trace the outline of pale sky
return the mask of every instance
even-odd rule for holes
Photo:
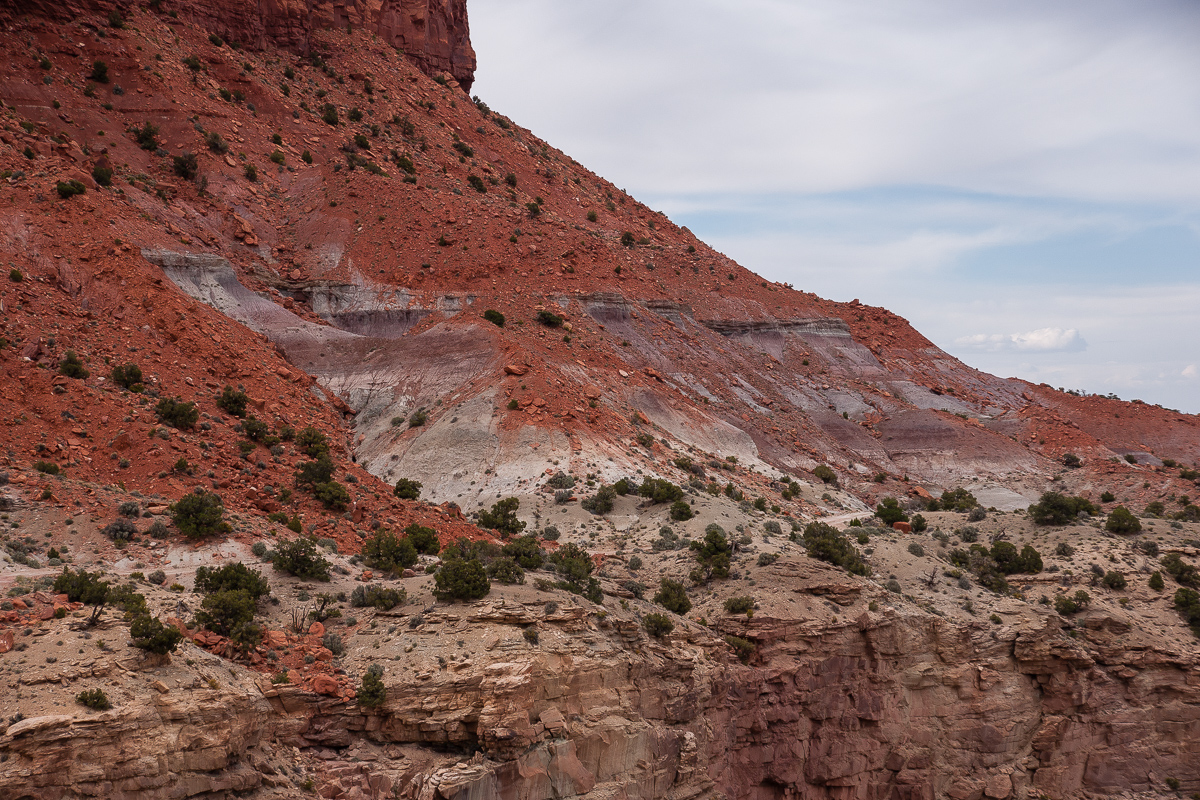
[[[474,94],[751,270],[827,297],[884,306],[905,317],[934,342],[968,363],[990,372],[1200,413],[1200,2],[992,0],[956,4],[929,0],[557,0],[469,0],[471,35],[480,60]]]

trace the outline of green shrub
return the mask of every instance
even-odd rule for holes
[[[679,486],[667,480],[652,478],[647,478],[638,489],[639,496],[647,498],[653,503],[671,503],[682,499],[683,491]]]
[[[499,327],[504,327],[506,320],[505,315],[497,310],[493,309],[488,309],[483,312],[483,319]]]
[[[244,175],[246,179],[252,182],[256,182],[258,178],[257,167],[252,163],[246,163],[244,171]]]
[[[45,474],[54,475],[60,474],[60,468],[57,463],[44,461],[39,460],[33,463],[33,467],[37,472]]]
[[[186,151],[183,153],[172,157],[173,167],[174,174],[186,180],[193,180],[198,173],[198,161],[197,156],[193,153]]]
[[[137,528],[129,519],[118,519],[104,527],[102,534],[116,542],[121,542],[130,541],[137,533]]]
[[[422,526],[417,523],[412,523],[404,529],[405,536],[412,544],[418,554],[437,555],[441,548],[437,533],[433,528]]]
[[[803,543],[810,556],[839,566],[854,574],[865,576],[870,575],[870,567],[862,561],[861,555],[837,529],[825,523],[813,522],[806,526],[803,536]]]
[[[108,66],[103,60],[96,60],[93,63],[91,72],[86,79],[105,84],[109,82],[108,71]]]
[[[194,586],[195,592],[207,594],[231,590],[244,590],[255,600],[269,593],[270,587],[268,582],[259,571],[248,568],[241,561],[217,567],[199,567],[196,572]]]
[[[670,618],[663,614],[655,612],[647,614],[643,619],[642,624],[644,629],[650,635],[656,638],[662,638],[670,634],[674,629],[674,624]]]
[[[359,585],[352,592],[350,598],[351,607],[371,607],[381,610],[386,611],[404,603],[407,598],[407,593],[403,588],[395,589],[376,586],[369,586]]]
[[[1151,575],[1148,584],[1151,589],[1155,591],[1162,591],[1165,585],[1161,571],[1154,571]]]
[[[64,566],[62,573],[56,577],[52,587],[54,592],[67,595],[70,602],[80,602],[94,607],[93,612],[88,621],[89,626],[95,624],[109,600],[110,592],[110,584],[102,579],[102,572],[89,573],[81,568],[77,573]]]
[[[1061,615],[1065,616],[1077,613],[1082,610],[1089,604],[1091,599],[1089,594],[1083,590],[1077,590],[1072,597],[1069,598],[1065,595],[1056,595],[1054,602],[1055,610]]]
[[[748,596],[738,596],[729,598],[724,601],[724,608],[727,613],[734,614],[747,614],[753,610],[754,606],[754,601],[752,597]]]
[[[838,478],[833,469],[826,465],[822,464],[817,466],[813,471],[813,475],[826,484],[830,484],[836,486],[838,483]]]
[[[467,179],[468,183],[479,193],[486,193],[487,189],[483,179],[476,175],[469,175]]]
[[[629,570],[635,572],[641,569],[643,565],[641,558],[636,555],[634,555],[629,558],[627,566]]]
[[[233,416],[241,418],[245,417],[247,405],[249,398],[247,394],[243,391],[233,389],[233,387],[226,385],[221,394],[216,400],[216,404],[220,409]]]
[[[636,241],[636,237],[630,232],[626,231],[621,234],[620,241],[621,245],[625,247],[632,247]]]
[[[1123,590],[1127,585],[1127,580],[1123,574],[1113,571],[1108,571],[1104,576],[1102,580],[1103,585],[1112,590]]]
[[[491,579],[506,584],[524,584],[524,571],[512,557],[502,557],[493,560],[486,568],[487,574]]]
[[[691,609],[692,605],[690,600],[682,583],[665,578],[661,578],[660,589],[654,596],[654,601],[665,608],[680,615],[685,614]]]
[[[156,415],[160,422],[180,430],[185,430],[194,427],[199,418],[199,411],[194,403],[177,398],[163,397],[158,403],[155,408]]]
[[[593,514],[602,516],[608,514],[612,511],[615,499],[618,493],[615,487],[610,485],[601,485],[594,496],[585,499],[581,501],[581,507],[585,510]]]
[[[111,373],[111,378],[114,384],[131,391],[139,392],[143,384],[143,374],[139,366],[135,364],[126,364],[126,365],[114,367]]]
[[[145,614],[136,617],[130,627],[130,635],[135,647],[159,655],[175,652],[184,635],[175,626],[164,624],[158,619]]]
[[[1196,636],[1200,639],[1200,593],[1191,588],[1181,588],[1176,591],[1173,600],[1175,608],[1189,625]]]
[[[879,504],[875,511],[875,516],[879,518],[890,527],[896,522],[907,521],[908,517],[900,507],[897,499],[893,497],[885,497]]]
[[[418,563],[418,552],[411,537],[397,538],[392,532],[381,528],[364,541],[361,553],[364,563],[373,568],[390,573],[398,573]]]
[[[294,476],[296,487],[306,487],[315,492],[317,487],[331,482],[336,467],[326,454],[314,461],[303,462]]]
[[[1200,588],[1200,575],[1195,566],[1183,561],[1179,554],[1171,553],[1161,559],[1160,563],[1167,572],[1181,585],[1191,588]]]
[[[490,583],[485,569],[481,561],[476,558],[446,560],[435,576],[435,586],[432,592],[437,599],[453,601],[479,599],[490,593]]]
[[[706,527],[704,539],[691,542],[690,548],[694,552],[699,565],[691,574],[692,580],[697,583],[704,583],[714,578],[723,579],[728,577],[733,549],[721,527],[714,522]]]
[[[386,690],[382,680],[383,670],[381,665],[374,663],[368,667],[363,676],[361,684],[356,694],[356,699],[359,705],[368,708],[376,708],[382,706],[386,699]]]
[[[59,367],[59,373],[67,377],[74,379],[85,379],[89,376],[89,372],[74,351],[68,350],[60,362]]]
[[[81,704],[93,710],[107,710],[112,707],[110,702],[103,690],[99,688],[94,688],[82,691],[76,695],[76,701]]]
[[[480,511],[478,521],[480,527],[496,530],[504,538],[517,535],[526,527],[526,523],[518,519],[516,514],[520,501],[514,496],[495,502],[490,510]]]
[[[152,584],[160,586],[164,584],[166,580],[166,574],[161,570],[156,570],[147,575],[147,581]]]
[[[339,117],[338,112],[335,106],[327,103],[322,106],[321,111],[321,116],[324,122],[331,126],[335,126],[339,125]]]
[[[419,499],[422,486],[420,481],[405,478],[401,478],[396,482],[393,492],[396,497],[403,499],[415,501]]]
[[[336,481],[331,480],[314,486],[312,491],[314,498],[321,502],[325,509],[333,511],[346,511],[351,500],[350,494],[344,485]]]
[[[1104,526],[1109,532],[1121,534],[1133,534],[1141,531],[1141,523],[1125,506],[1117,506],[1109,515]]]
[[[188,539],[198,539],[217,534],[230,532],[230,526],[223,520],[224,508],[221,497],[215,493],[199,490],[183,497],[169,507],[174,524]]]
[[[505,544],[501,550],[502,555],[511,558],[522,568],[528,570],[537,570],[544,564],[544,555],[536,537],[529,535],[516,538]]]
[[[1083,497],[1070,497],[1053,491],[1042,494],[1039,503],[1029,506],[1028,513],[1031,520],[1037,525],[1064,525],[1077,519],[1080,513],[1095,514],[1099,510]]]
[[[309,537],[299,537],[292,541],[281,540],[277,545],[273,565],[276,570],[291,574],[302,579],[328,582],[330,578],[330,564],[320,553],[315,540]]]
[[[206,595],[201,603],[201,608],[196,613],[197,622],[212,631],[224,636],[230,636],[234,630],[252,621],[256,610],[255,600],[248,591],[241,589],[224,589]]]
[[[86,193],[86,188],[84,184],[77,180],[70,180],[57,182],[55,188],[61,199],[68,199],[76,195],[81,195]]]
[[[670,508],[670,518],[674,521],[685,521],[692,518],[696,515],[687,501],[681,499],[674,502]]]
[[[928,529],[927,519],[920,514],[914,514],[911,519],[910,522],[913,533],[920,533]]]
[[[473,149],[466,143],[460,140],[453,143],[453,148],[466,158],[471,158],[475,155]]]
[[[327,458],[330,454],[330,449],[326,435],[312,426],[308,426],[300,431],[295,435],[295,443],[300,452],[313,459]]]

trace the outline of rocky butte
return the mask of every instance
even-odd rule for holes
[[[16,798],[656,798],[806,798],[960,800],[1200,793],[1200,666],[1197,661],[1200,427],[1196,417],[1144,403],[1075,395],[971,370],[884,309],[831,301],[754,275],[469,93],[475,63],[464,2],[24,2],[0,7],[0,248],[0,549],[0,796]]]

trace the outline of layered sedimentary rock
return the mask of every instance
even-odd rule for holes
[[[386,677],[387,701],[376,711],[262,680],[250,693],[184,688],[88,719],[73,714],[24,720],[0,730],[0,781],[14,797],[57,798],[80,792],[144,799],[223,791],[262,797],[289,783],[275,769],[293,746],[324,754],[318,774],[324,796],[453,798],[650,797],[803,798],[1005,798],[1162,789],[1168,776],[1191,788],[1200,782],[1194,749],[1200,727],[1200,673],[1194,660],[1168,651],[1134,651],[1066,635],[1056,617],[1015,628],[957,623],[921,613],[864,611],[830,627],[770,617],[726,624],[758,645],[751,664],[738,664],[718,637],[687,630],[665,640],[648,640],[633,623],[578,606],[548,613],[539,605],[497,602],[426,612],[407,635],[422,647],[454,656],[453,636],[482,637],[471,658]],[[863,586],[830,570],[807,576],[810,589],[849,607],[861,606]],[[519,631],[530,625],[542,629],[542,645],[531,652]],[[1107,630],[1120,620],[1084,620],[1085,629]]]

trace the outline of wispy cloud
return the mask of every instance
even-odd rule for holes
[[[1058,327],[1048,327],[1022,333],[1004,334],[977,334],[956,338],[955,344],[965,348],[995,351],[1005,350],[1048,353],[1053,352],[1079,352],[1087,349],[1086,342],[1076,329],[1065,329]]]

